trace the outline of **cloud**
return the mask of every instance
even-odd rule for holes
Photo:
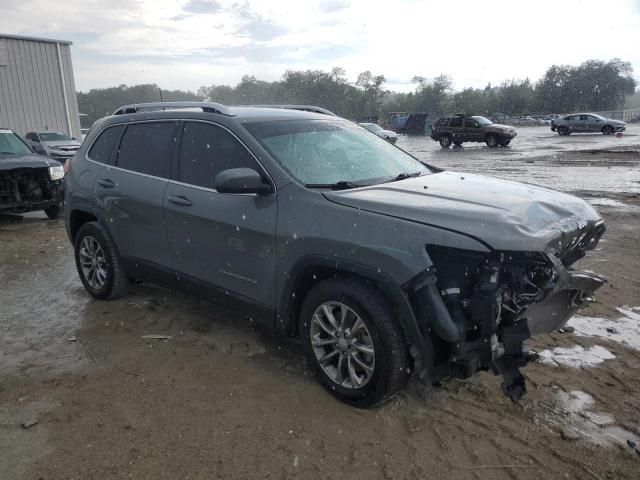
[[[347,0],[327,0],[320,2],[318,7],[321,12],[329,13],[338,11],[346,9],[350,6],[350,2]]]
[[[237,30],[236,33],[241,35],[245,35],[257,41],[266,41],[271,40],[285,34],[288,30],[285,28],[270,21],[261,19],[257,19],[250,21]]]
[[[214,14],[219,13],[222,9],[221,4],[216,0],[190,0],[181,8],[186,12],[198,14]]]

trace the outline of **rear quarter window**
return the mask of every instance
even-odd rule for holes
[[[449,119],[447,118],[441,118],[437,120],[435,126],[438,127],[443,127],[447,125],[449,121]]]
[[[116,162],[117,167],[136,172],[163,178],[170,178],[171,160],[177,132],[177,122],[149,122],[128,125],[121,140]]]
[[[100,133],[88,152],[88,158],[94,161],[101,163],[108,164],[116,143],[119,138],[124,127],[120,125],[118,126],[108,127]]]

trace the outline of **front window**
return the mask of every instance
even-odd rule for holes
[[[39,133],[40,139],[40,140],[44,142],[53,141],[72,141],[72,138],[64,134],[57,132],[42,132],[44,133]]]
[[[4,130],[0,129],[0,156],[7,155],[24,155],[32,153],[30,149],[15,133],[10,130]]]
[[[345,121],[308,120],[300,121],[260,122],[244,124],[249,131],[291,175],[306,185],[331,185],[340,182],[349,182],[359,186],[380,183],[408,175],[420,175],[430,173],[428,168],[405,152],[376,136],[370,135],[354,124]]]
[[[481,126],[485,126],[493,124],[494,123],[490,120],[482,116],[474,116],[470,118],[472,118]]]

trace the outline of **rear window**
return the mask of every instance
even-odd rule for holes
[[[113,127],[109,127],[102,131],[89,150],[88,156],[90,159],[100,163],[108,163],[115,144],[119,137],[124,127],[122,126],[117,126]]]
[[[441,118],[437,120],[435,126],[438,127],[443,127],[447,125],[449,120],[448,118]]]
[[[463,119],[462,117],[455,117],[451,119],[449,126],[452,127],[462,127],[462,123]]]
[[[176,138],[177,122],[150,122],[148,123],[132,124],[128,125],[120,144],[116,165],[121,168],[145,174],[168,179],[170,175],[172,153]]]

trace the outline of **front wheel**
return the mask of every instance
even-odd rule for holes
[[[452,143],[452,140],[450,136],[449,135],[445,135],[441,137],[440,136],[439,142],[442,148],[449,148]]]
[[[499,144],[499,140],[497,136],[492,134],[486,136],[486,143],[489,148],[496,148]]]
[[[367,407],[387,399],[404,386],[409,376],[410,368],[408,351],[391,307],[377,288],[364,282],[353,279],[334,278],[320,283],[311,290],[303,302],[300,317],[300,335],[309,362],[324,387],[339,400],[357,407]]]
[[[106,229],[98,222],[88,222],[81,227],[77,234],[74,242],[76,267],[82,283],[89,294],[98,299],[110,299],[119,297],[126,292],[127,280],[116,246]]]
[[[614,130],[612,126],[608,125],[604,127],[603,126],[602,133],[605,135],[612,135],[614,132]]]

